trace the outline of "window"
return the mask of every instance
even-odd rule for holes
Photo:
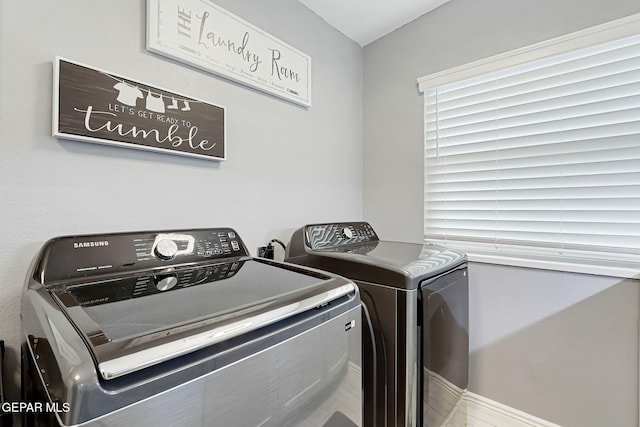
[[[537,254],[567,257],[608,259],[612,261],[640,261],[640,36],[637,29],[640,17],[635,16],[601,27],[447,72],[419,79],[425,102],[425,236],[427,240],[459,247],[470,252],[495,251],[503,253]],[[593,38],[606,41],[594,45]]]

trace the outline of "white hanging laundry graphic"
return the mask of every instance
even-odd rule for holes
[[[183,103],[184,103],[184,107],[180,110],[183,111],[188,111],[192,110],[190,108],[189,102],[186,100],[184,100]]]
[[[143,98],[143,94],[137,87],[131,86],[121,81],[114,86],[115,89],[119,91],[119,96],[118,94],[117,100],[123,104],[130,106],[136,106],[137,100],[139,98]]]
[[[159,113],[165,113],[165,107],[162,95],[158,96],[153,96],[152,92],[149,89],[146,101],[146,109]]]
[[[177,100],[174,98],[172,98],[172,104],[166,107],[168,108],[166,109],[177,110],[178,108]]]

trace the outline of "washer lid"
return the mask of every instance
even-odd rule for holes
[[[128,277],[89,283],[50,287],[49,290],[84,337],[96,360],[102,378],[111,379],[249,332],[356,292],[355,286],[347,280],[301,268],[244,257],[227,262],[187,267],[174,270],[148,272]]]

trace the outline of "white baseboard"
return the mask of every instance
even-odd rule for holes
[[[429,422],[434,423],[442,427],[561,427],[559,425],[469,391],[461,388],[450,382],[441,376],[425,369],[424,375],[429,379],[429,395],[424,404],[429,406]]]
[[[537,417],[527,413],[468,391],[465,393],[466,409],[466,423],[461,425],[472,427],[498,426],[501,427],[560,427],[559,425]],[[458,417],[454,417],[448,425],[452,427],[457,427],[462,420]]]

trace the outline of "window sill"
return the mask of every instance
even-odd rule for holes
[[[548,256],[538,255],[510,254],[470,250],[465,252],[469,261],[474,262],[530,268],[605,276],[624,278],[640,279],[640,263],[624,262],[619,262],[608,260],[593,260],[577,258],[556,258]]]

